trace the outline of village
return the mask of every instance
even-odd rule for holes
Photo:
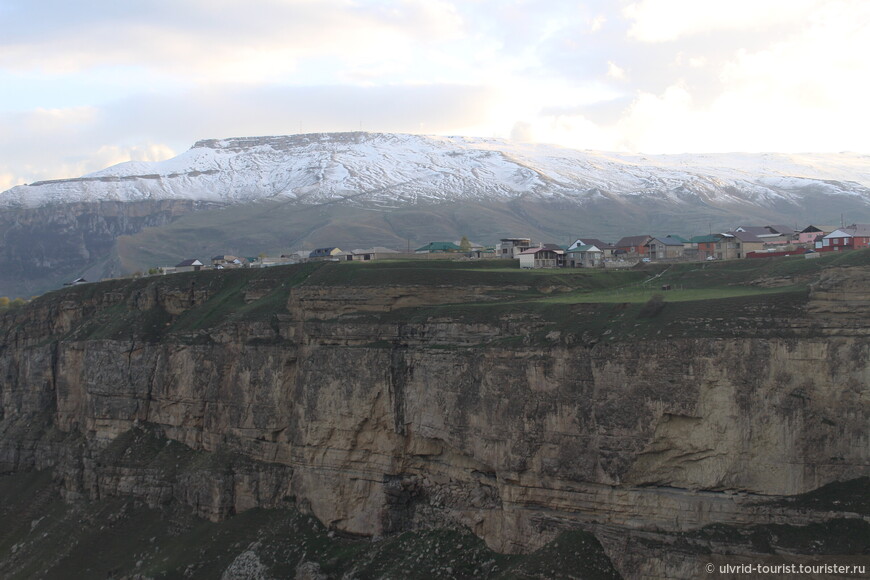
[[[435,241],[411,251],[401,251],[384,247],[343,250],[338,246],[296,251],[275,256],[244,257],[231,255],[218,255],[206,260],[188,258],[174,265],[152,268],[148,274],[167,274],[207,269],[258,268],[315,261],[350,262],[364,262],[389,259],[446,259],[451,260],[504,259],[517,260],[522,269],[551,268],[630,268],[642,263],[750,259],[796,255],[815,258],[821,253],[870,247],[870,224],[854,224],[842,227],[810,225],[801,230],[782,225],[740,226],[731,231],[685,238],[678,235],[637,235],[625,236],[613,243],[590,237],[578,238],[566,247],[551,243],[536,242],[528,237],[501,238],[493,247],[470,243],[466,237],[459,241]],[[72,283],[82,283],[86,280],[78,279]]]

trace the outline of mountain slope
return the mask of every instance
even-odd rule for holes
[[[3,205],[32,207],[52,203],[178,199],[233,203],[274,198],[301,204],[341,202],[388,209],[408,204],[466,200],[507,200],[530,196],[542,200],[557,198],[582,203],[609,196],[648,197],[682,203],[694,198],[715,206],[747,203],[768,206],[782,201],[799,202],[809,188],[868,199],[870,182],[870,157],[851,154],[829,155],[713,155],[639,156],[577,151],[553,146],[516,144],[500,140],[391,134],[341,133],[198,141],[189,151],[167,161],[123,163],[83,177],[14,187],[0,196]]]

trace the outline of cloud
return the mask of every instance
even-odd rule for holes
[[[133,64],[171,76],[181,76],[202,82],[228,82],[293,81],[300,62],[315,59],[339,61],[349,66],[370,66],[389,54],[413,53],[430,44],[454,41],[463,25],[452,4],[438,0],[396,0],[372,3],[350,2],[346,0],[266,0],[253,6],[248,2],[191,0],[184,2],[157,0],[127,5],[104,1],[72,4],[55,0],[40,3],[38,17],[33,13],[36,7],[18,0],[6,18],[4,36],[0,43],[0,66],[15,70],[36,70],[58,75],[101,67]]]
[[[514,125],[511,131],[510,138],[512,141],[521,142],[531,142],[535,141],[531,124],[526,122],[518,121]]]
[[[626,6],[622,13],[632,22],[628,35],[643,42],[660,42],[673,41],[686,36],[703,34],[713,31],[759,29],[787,26],[803,21],[812,8],[821,4],[824,0],[766,0],[762,2],[755,0],[705,0],[701,2],[693,0],[643,0]]]
[[[621,68],[612,62],[608,62],[608,69],[607,76],[614,79],[619,80],[626,80],[626,74],[625,70]]]
[[[8,152],[0,158],[0,171],[10,183],[80,176],[126,160],[148,161],[162,159],[189,148],[198,139],[335,131],[365,131],[445,133],[475,122],[486,115],[493,98],[493,92],[480,86],[399,86],[377,87],[341,86],[309,87],[251,87],[243,85],[203,87],[182,95],[142,95],[113,102],[98,108],[78,108],[0,114],[0,151]]]
[[[0,191],[4,191],[16,185],[24,184],[24,181],[19,179],[14,175],[10,173],[0,173]]]

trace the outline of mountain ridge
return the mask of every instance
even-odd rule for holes
[[[472,199],[505,201],[519,197],[554,198],[581,204],[600,197],[661,197],[678,204],[693,196],[714,206],[748,203],[766,205],[779,201],[799,203],[808,187],[834,194],[853,195],[870,204],[870,156],[855,154],[718,154],[648,155],[582,151],[550,145],[521,144],[495,139],[352,132],[201,140],[174,158],[157,162],[126,162],[79,177],[20,185],[0,194],[0,207],[38,207],[54,203],[180,199],[228,203],[273,199],[302,204],[336,202],[386,208],[419,203],[438,203]]]

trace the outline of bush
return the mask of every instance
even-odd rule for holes
[[[662,295],[656,294],[651,297],[641,308],[638,313],[638,318],[652,318],[661,313],[666,304]]]

